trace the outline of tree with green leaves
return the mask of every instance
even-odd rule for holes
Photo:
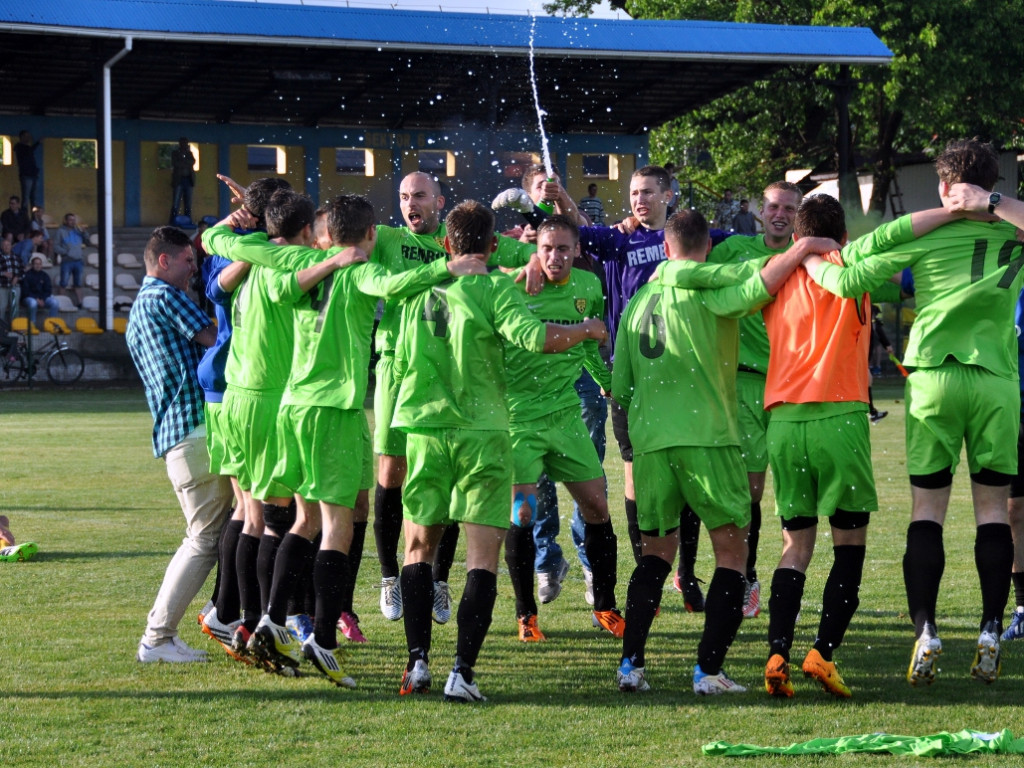
[[[851,70],[856,86],[850,105],[851,141],[856,169],[874,176],[871,210],[884,213],[898,155],[932,155],[951,139],[977,135],[1003,148],[1020,146],[1024,104],[1024,17],[1019,0],[938,0],[926,3],[897,0],[881,3],[863,3],[852,0],[789,0],[785,4],[745,0],[611,0],[637,19],[686,19],[798,25],[865,27],[872,29],[894,54],[891,66],[856,67]],[[713,187],[745,185],[756,190],[795,167],[836,169],[838,123],[834,88],[841,68],[832,66],[787,66],[651,132],[652,155],[658,161],[686,162],[691,177]],[[588,15],[596,3],[591,0],[555,0],[545,6],[549,13]]]

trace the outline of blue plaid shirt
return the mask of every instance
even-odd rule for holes
[[[157,278],[146,275],[131,310],[126,335],[129,351],[145,385],[148,404],[154,420],[153,437],[154,456],[160,457],[204,422],[202,392],[196,375],[201,352],[192,338],[210,324],[210,319],[183,291]]]

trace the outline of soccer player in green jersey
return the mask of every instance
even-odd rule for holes
[[[766,441],[769,414],[764,407],[765,378],[768,366],[769,346],[763,319],[759,312],[739,319],[740,345],[737,385],[741,447],[746,468],[751,498],[751,517],[748,560],[746,568],[747,588],[744,607],[744,618],[754,618],[760,613],[760,586],[756,569],[757,552],[761,522],[761,506],[768,460]],[[784,252],[791,244],[795,217],[803,195],[797,184],[781,181],[770,184],[764,189],[761,216],[764,226],[764,234],[753,236],[732,236],[715,246],[708,258],[709,263],[736,263],[765,257]],[[677,584],[677,589],[700,595],[696,584]]]
[[[1001,637],[1004,642],[1024,638],[1024,388],[1022,388],[1021,428],[1018,438],[1018,467],[1016,477],[1011,481],[1008,508],[1008,520],[1012,530],[1014,545],[1014,560],[1012,572],[1012,581],[1016,607],[1012,615],[1012,621]],[[957,183],[952,185],[943,203],[949,210],[988,213],[1012,224],[1018,228],[1017,239],[1024,239],[1024,201],[1002,195],[972,184]],[[1018,348],[1018,362],[1024,359],[1024,292],[1018,299],[1015,315]]]
[[[277,426],[279,458],[274,479],[295,493],[298,504],[297,520],[283,540],[277,557],[267,610],[253,634],[251,644],[257,656],[294,667],[302,653],[332,682],[343,687],[354,687],[355,681],[345,673],[337,656],[336,626],[341,614],[345,583],[350,575],[347,558],[353,535],[353,508],[363,473],[363,401],[366,394],[369,339],[377,300],[417,292],[453,274],[481,273],[484,267],[474,259],[429,264],[401,275],[391,275],[379,264],[363,264],[344,270],[342,252],[332,249],[324,260],[322,252],[311,248],[272,248],[253,242],[244,247],[243,258],[249,259],[252,247],[270,250],[279,265],[291,265],[297,272],[278,272],[271,290],[280,302],[292,305],[295,342],[290,374],[282,397]],[[376,237],[372,205],[363,197],[342,195],[328,205],[327,226],[333,243],[339,248],[347,246],[370,253]],[[283,626],[289,595],[312,562],[316,595],[314,633],[300,646]],[[312,541],[323,531],[318,553]]]
[[[910,617],[914,620],[916,641],[906,677],[912,686],[932,683],[942,645],[936,625],[936,605],[944,564],[943,529],[954,471],[965,443],[976,523],[975,556],[982,596],[979,638],[971,675],[989,684],[997,679],[1000,665],[1000,639],[1014,553],[1007,513],[1008,487],[1017,470],[1016,439],[1019,428],[1018,364],[1013,321],[1014,307],[1024,279],[1022,248],[1010,223],[960,220],[910,243],[843,267],[808,259],[807,270],[820,285],[841,296],[858,295],[909,265],[915,281],[918,314],[910,335],[904,363],[913,370],[906,382],[907,465],[912,492],[912,513],[903,565]],[[999,176],[998,158],[991,146],[975,140],[952,141],[936,160],[940,199],[948,198],[951,185],[967,182],[991,191]]]
[[[571,326],[543,323],[528,311],[525,300],[508,276],[495,272],[446,282],[407,300],[403,305],[400,340],[395,359],[396,375],[400,383],[392,427],[407,432],[409,475],[404,497],[406,560],[401,573],[405,626],[409,655],[400,690],[402,694],[426,692],[432,683],[428,667],[431,633],[431,563],[445,525],[452,520],[461,522],[465,531],[467,578],[457,615],[458,633],[455,664],[445,687],[445,700],[470,702],[483,700],[472,672],[492,618],[501,545],[509,525],[508,503],[511,496],[511,457],[504,360],[504,341],[538,352],[560,352],[587,339],[603,340],[605,325],[593,317]],[[476,201],[467,201],[455,207],[446,220],[446,248],[454,257],[470,254],[485,262],[496,246],[493,211]]]
[[[535,555],[534,524],[538,514],[538,480],[542,472],[552,480],[563,481],[584,515],[584,545],[593,572],[594,622],[620,638],[625,624],[615,604],[617,542],[608,512],[602,464],[582,418],[575,383],[582,365],[601,383],[604,390],[610,390],[611,377],[600,356],[597,343],[590,340],[559,355],[546,355],[507,345],[505,359],[514,470],[511,525],[506,538],[506,560],[515,592],[519,639],[526,643],[545,639],[537,623],[537,604],[533,594]],[[530,311],[546,322],[572,323],[604,315],[604,304],[600,282],[590,271],[573,269],[574,260],[579,256],[579,237],[576,222],[558,214],[540,223],[536,231],[538,253],[546,279],[545,289],[527,300]]]
[[[629,437],[634,449],[634,475],[642,551],[628,587],[622,661],[616,677],[621,691],[648,690],[644,655],[648,632],[660,602],[663,585],[671,569],[679,539],[680,509],[689,504],[709,530],[717,565],[707,593],[704,630],[698,651],[692,687],[702,695],[746,690],[727,677],[721,665],[742,620],[750,497],[739,446],[735,378],[739,329],[734,319],[766,303],[807,252],[808,245],[794,245],[742,284],[719,291],[695,291],[673,287],[660,280],[642,286],[628,304],[619,325],[611,391],[628,413]],[[711,247],[706,220],[698,211],[676,213],[665,225],[666,258],[704,261]]]
[[[408,473],[405,433],[391,427],[398,387],[393,375],[400,309],[396,302],[385,304],[375,340],[379,358],[375,371],[374,411],[375,415],[374,449],[378,456],[378,476],[374,507],[374,533],[382,578],[380,604],[383,615],[391,621],[402,618],[403,605],[397,556],[398,541],[402,526],[402,486]],[[413,172],[401,181],[399,196],[405,227],[378,226],[376,244],[370,258],[396,273],[447,257],[443,245],[446,229],[439,216],[446,202],[437,180],[425,173]],[[448,621],[451,612],[448,576],[458,538],[458,525],[453,525],[447,531],[439,546],[437,560],[434,565],[434,618],[439,624]],[[528,263],[536,247],[501,236],[492,263],[507,267],[521,267]],[[531,286],[532,293],[540,286]]]

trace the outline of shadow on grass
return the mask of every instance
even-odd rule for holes
[[[173,554],[173,550],[162,550],[158,551],[39,551],[28,563],[58,563],[67,561],[122,559],[132,559],[167,556],[169,552]]]

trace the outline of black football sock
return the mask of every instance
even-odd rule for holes
[[[398,577],[399,573],[397,554],[399,538],[402,530],[403,512],[402,496],[403,492],[401,487],[393,488],[386,488],[378,484],[375,489],[374,506],[374,536],[382,578]]]
[[[300,535],[289,533],[283,539],[276,558],[267,611],[271,621],[279,625],[285,625],[289,598],[311,566],[316,551],[312,542]]]
[[[477,659],[492,620],[493,610],[497,594],[497,578],[495,574],[483,569],[474,569],[468,572],[465,587],[459,606],[457,616],[458,634],[456,652],[457,660],[456,664],[466,677],[466,667],[470,672],[467,682],[472,682],[472,669],[476,664]]]
[[[936,606],[939,587],[944,570],[945,560],[942,525],[933,521],[914,521],[908,526],[906,551],[903,560],[903,570],[908,602],[909,615],[915,626],[915,636],[920,637],[927,623],[935,627]]]
[[[417,563],[406,565],[402,568],[400,581],[404,608],[404,623],[409,659],[407,669],[411,669],[416,660],[429,661],[429,654],[431,643],[431,615],[433,603],[433,585],[431,575],[431,567],[429,563]]]
[[[316,596],[314,628],[314,634],[317,644],[324,648],[332,649],[337,647],[337,623],[341,614],[343,597],[349,574],[348,555],[336,550],[320,550],[316,555],[313,568],[313,575]]]
[[[246,627],[250,632],[254,629],[262,613],[260,587],[257,572],[258,566],[257,562],[261,542],[259,537],[241,533],[239,538],[236,550],[236,569],[241,610],[241,616]]]
[[[627,526],[627,530],[635,562],[639,564],[642,557],[642,552],[641,535],[637,517],[638,513],[636,500],[627,497],[624,501]]]
[[[743,618],[743,607],[746,584],[745,574],[727,568],[717,567],[708,588],[705,606],[705,623],[703,635],[699,644],[697,658],[702,671],[710,675],[718,674],[721,670],[725,656],[735,637]]]
[[[256,572],[260,595],[261,614],[266,613],[271,594],[273,575],[275,568],[277,555],[283,539],[279,537],[264,534],[260,539],[257,561],[257,567]]]
[[[353,604],[354,592],[362,557],[367,527],[367,522],[355,522],[353,526],[353,536],[348,555],[348,563],[349,573],[345,583],[345,587],[342,597],[342,612],[354,613]]]
[[[594,611],[604,611],[616,608],[615,589],[617,578],[617,538],[614,532],[611,520],[604,523],[584,523],[584,548],[593,576]]]
[[[451,522],[445,529],[438,545],[432,572],[432,580],[447,582],[449,578],[450,570],[454,560],[460,532],[460,525],[456,522]]]
[[[689,506],[685,506],[680,515],[679,544],[680,557],[679,562],[679,572],[682,582],[686,583],[695,579],[694,569],[697,557],[701,523],[699,518]]]
[[[757,561],[757,551],[759,543],[759,536],[762,523],[762,515],[760,502],[751,502],[751,519],[748,537],[748,555],[746,569],[746,577],[748,582],[751,583],[757,579],[756,565]]]
[[[240,619],[240,603],[236,565],[236,556],[238,541],[244,524],[244,520],[229,520],[224,526],[219,542],[219,549],[216,596],[217,619],[223,623],[228,624]]]
[[[984,629],[986,624],[993,621],[997,622],[1001,629],[1010,587],[1010,575],[1013,563],[1014,548],[1010,526],[1004,523],[990,523],[977,526],[975,546],[975,560],[981,588],[983,608],[980,629]]]
[[[529,614],[537,615],[537,606],[534,594],[534,562],[536,554],[536,547],[532,529],[513,525],[506,531],[505,546],[505,562],[510,575],[516,602],[516,617],[520,618]]]
[[[846,631],[859,604],[859,590],[861,582],[866,548],[862,545],[834,546],[834,562],[823,591],[822,604],[822,612],[814,647],[826,661],[832,661],[834,651],[842,642]]]
[[[806,579],[806,575],[792,568],[779,568],[773,574],[769,604],[769,626],[768,630],[769,648],[769,656],[779,654],[788,662],[790,658],[790,649],[792,645],[796,621],[799,612]]]
[[[629,659],[634,666],[645,667],[645,648],[651,625],[659,607],[664,584],[671,570],[672,565],[658,556],[648,555],[641,558],[631,577],[627,588],[626,607],[626,624],[623,637],[622,658]]]

